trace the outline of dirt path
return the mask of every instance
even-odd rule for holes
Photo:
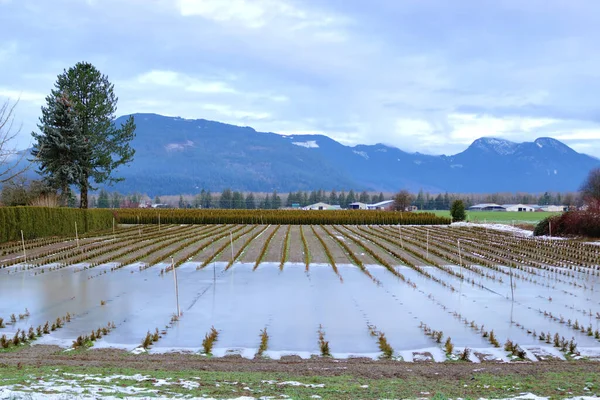
[[[196,370],[234,372],[272,372],[306,376],[331,376],[348,375],[375,379],[380,378],[391,378],[406,379],[417,376],[435,380],[441,377],[459,380],[467,380],[480,373],[499,375],[516,374],[526,376],[535,376],[542,373],[557,372],[600,373],[600,363],[583,361],[577,362],[552,361],[534,362],[502,363],[493,362],[477,364],[455,362],[451,363],[380,361],[361,359],[340,360],[320,359],[301,360],[297,357],[285,357],[280,360],[248,360],[238,356],[208,359],[189,354],[135,355],[119,350],[93,350],[75,353],[67,353],[55,346],[37,345],[25,348],[17,352],[0,353],[0,367],[20,365],[43,366],[80,366],[109,368],[113,367],[146,370],[165,370],[169,371]]]

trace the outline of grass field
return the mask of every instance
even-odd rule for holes
[[[532,224],[536,224],[545,218],[551,216],[558,215],[561,213],[551,212],[505,212],[483,211],[467,211],[467,222],[486,223],[521,224],[525,223]],[[451,213],[447,210],[437,210],[433,211],[426,211],[431,212],[438,216],[449,217]]]
[[[398,377],[366,377],[347,374],[336,376],[307,376],[303,374],[268,372],[229,372],[189,370],[177,371],[144,370],[123,368],[68,367],[4,367],[0,383],[0,398],[31,399],[33,395],[43,393],[47,396],[62,396],[66,398],[84,395],[97,399],[107,395],[113,398],[168,398],[205,397],[225,399],[234,398],[238,399],[273,398],[309,399],[320,398],[331,399],[426,398],[444,400],[450,398],[506,398],[526,393],[555,398],[597,395],[600,384],[600,375],[586,368],[569,368],[563,371],[541,372],[525,376],[515,373],[473,372],[471,376],[454,376],[445,374],[443,370],[434,375],[403,373],[409,375]]]

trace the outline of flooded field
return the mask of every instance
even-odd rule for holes
[[[21,243],[0,245],[0,337],[5,336],[0,345],[8,349],[23,342],[74,347],[117,348],[135,352],[185,351],[220,356],[239,354],[250,359],[260,355],[276,359],[283,355],[386,358],[414,361],[464,358],[475,362],[484,360],[600,358],[600,246],[564,240],[539,239],[480,227],[223,225],[131,226],[77,240],[49,239],[25,242],[25,253]]]

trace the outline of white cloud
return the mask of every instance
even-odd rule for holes
[[[261,120],[271,118],[271,114],[267,112],[245,110],[233,109],[231,106],[223,104],[206,104],[201,107],[205,110],[214,112],[221,117],[225,117],[231,119],[239,121],[250,120]]]
[[[46,95],[37,92],[29,91],[21,91],[10,89],[0,87],[0,97],[4,97],[10,99],[11,101],[28,102],[32,103],[36,105],[40,105],[44,104]]]
[[[339,22],[333,16],[298,7],[288,0],[178,0],[178,6],[182,16],[198,16],[221,23],[228,23],[238,25],[251,29],[263,28],[268,24],[285,22],[288,27],[294,30],[304,29],[308,27],[325,27]]]
[[[144,85],[152,85],[179,88],[192,92],[205,93],[234,93],[237,92],[226,83],[221,81],[212,81],[199,79],[180,73],[172,71],[154,70],[138,76],[137,83]]]

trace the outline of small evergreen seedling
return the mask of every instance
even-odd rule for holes
[[[451,339],[449,336],[446,341],[444,346],[445,348],[446,355],[449,356],[453,354],[454,346],[452,343]]]

